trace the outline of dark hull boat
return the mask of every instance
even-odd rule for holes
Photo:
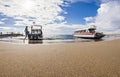
[[[31,31],[28,35],[28,40],[42,40],[43,39],[42,26],[40,25],[33,25],[35,26],[31,26]],[[34,28],[35,27],[37,28]]]
[[[82,36],[80,35],[73,35],[78,38],[89,39],[100,39],[105,36],[105,35],[101,33],[97,33],[94,35],[89,37],[89,35]]]
[[[105,34],[94,31],[97,29],[94,27],[92,28],[91,28],[84,30],[79,30],[74,32],[74,37],[88,39],[100,39],[105,36]]]

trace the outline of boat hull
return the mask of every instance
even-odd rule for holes
[[[94,34],[96,35],[84,35],[78,34],[74,34],[74,37],[78,38],[89,39],[100,39],[104,37],[106,35],[99,33]]]
[[[28,37],[29,40],[42,40],[43,38],[44,37],[40,34],[29,34]]]

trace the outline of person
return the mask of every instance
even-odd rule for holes
[[[25,33],[25,40],[27,38],[29,33],[28,28],[28,27],[27,25],[24,31]]]

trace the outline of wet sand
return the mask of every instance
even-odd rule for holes
[[[0,77],[120,77],[120,40],[114,40],[112,41],[105,41],[97,42],[81,43],[61,44],[49,45],[29,44],[31,45],[20,44],[0,43]]]

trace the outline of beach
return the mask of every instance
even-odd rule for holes
[[[0,77],[120,77],[120,39],[118,39],[116,40],[107,41],[93,42],[78,43],[60,44],[45,45],[37,44],[18,44],[4,43],[0,43]]]

